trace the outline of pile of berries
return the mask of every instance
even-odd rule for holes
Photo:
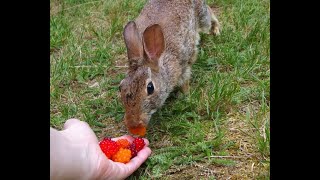
[[[130,144],[130,142],[126,139],[119,139],[115,141],[110,138],[105,138],[100,142],[99,143],[100,148],[107,157],[115,162],[128,163],[131,159],[135,157],[140,150],[145,146],[145,143],[143,139],[139,137],[133,139],[135,140]]]

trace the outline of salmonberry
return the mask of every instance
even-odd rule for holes
[[[146,127],[140,126],[139,126],[135,128],[129,128],[129,130],[132,134],[140,136],[140,137],[145,136],[146,132]]]
[[[136,144],[131,144],[128,148],[131,152],[132,158],[136,156],[137,155],[137,151],[135,145]]]
[[[119,150],[119,145],[114,141],[110,139],[112,138],[104,138],[99,144],[100,147],[104,154],[110,159],[112,156],[113,155]]]
[[[121,148],[120,148],[118,152],[112,156],[112,160],[116,162],[127,163],[130,161],[132,154],[131,156],[131,151],[129,149]]]
[[[145,145],[145,143],[143,139],[139,137],[137,138],[135,138],[133,142],[133,143],[135,146],[138,153],[142,148],[143,150],[143,148]]]
[[[130,144],[130,142],[126,139],[118,139],[116,142],[120,148],[127,148]]]

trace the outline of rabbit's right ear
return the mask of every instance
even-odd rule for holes
[[[143,60],[143,47],[142,42],[137,29],[136,25],[134,21],[131,21],[125,26],[123,34],[125,43],[126,45],[128,58],[129,60],[129,65],[130,67],[135,66],[137,66],[143,62],[138,62]]]
[[[165,48],[164,36],[161,28],[159,24],[154,24],[148,27],[147,27],[143,34],[143,45],[145,52],[147,56],[147,60],[146,58],[147,63],[152,70],[157,71],[158,71],[159,67],[159,59]]]

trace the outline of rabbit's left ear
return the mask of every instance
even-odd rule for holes
[[[148,66],[153,70],[158,71],[159,69],[159,59],[165,48],[164,36],[161,28],[159,24],[155,24],[146,28],[146,29],[143,34],[143,45],[144,51],[147,57],[146,59],[147,63]]]
[[[135,67],[140,65],[141,63],[142,65],[142,60],[144,55],[143,50],[143,45],[141,39],[139,35],[138,30],[134,21],[129,21],[131,22],[128,22],[124,29],[123,35],[127,50],[127,53],[130,67]]]

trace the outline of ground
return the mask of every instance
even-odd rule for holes
[[[245,1],[235,0],[207,0],[208,4],[212,7],[221,23],[222,29],[220,36],[201,34],[198,59],[193,67],[190,94],[178,97],[172,95],[166,102],[163,108],[156,112],[152,118],[146,136],[149,140],[152,151],[151,157],[132,175],[127,179],[270,179],[270,77],[270,15],[270,2],[265,0],[249,0]],[[106,136],[120,136],[128,133],[122,121],[124,110],[120,103],[118,95],[118,86],[126,71],[127,65],[126,51],[122,36],[123,28],[128,21],[133,19],[138,15],[146,0],[99,1],[83,0],[50,0],[50,112],[50,123],[53,128],[61,129],[65,121],[70,118],[77,118],[88,122],[100,140]]]

